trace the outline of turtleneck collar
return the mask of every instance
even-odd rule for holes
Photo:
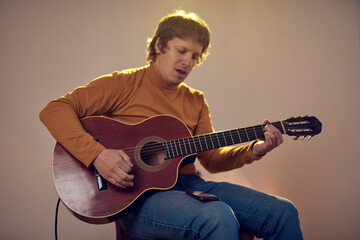
[[[154,63],[150,63],[149,70],[148,72],[150,76],[150,78],[153,83],[161,88],[168,90],[174,91],[178,89],[179,85],[174,85],[167,83],[165,79],[163,78],[161,74],[158,70]]]

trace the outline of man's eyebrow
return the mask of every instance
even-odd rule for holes
[[[174,47],[178,48],[179,47],[184,49],[188,51],[189,51],[191,50],[187,47],[182,45],[177,45]],[[200,56],[201,54],[201,52],[194,52],[192,53]]]
[[[188,49],[186,46],[182,45],[175,45],[175,47],[185,48],[187,51]]]

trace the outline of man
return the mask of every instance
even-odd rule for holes
[[[183,11],[178,11],[162,19],[148,45],[148,66],[114,73],[100,77],[64,96],[49,103],[40,114],[40,118],[55,138],[80,161],[87,166],[92,164],[106,180],[120,188],[133,188],[136,176],[132,174],[133,162],[123,149],[107,149],[85,132],[78,119],[93,115],[103,115],[131,124],[136,123],[159,114],[167,114],[180,119],[194,136],[213,132],[208,105],[202,92],[191,88],[183,83],[194,67],[206,57],[210,41],[210,31],[206,23],[193,13],[187,14]],[[196,174],[195,164],[188,162],[179,170],[178,181],[172,189],[149,194],[137,201],[126,215],[120,219],[122,227],[132,236],[143,239],[238,239],[240,231],[252,232],[258,237],[266,239],[303,239],[296,210],[290,201],[262,193],[235,184],[206,182]],[[240,147],[225,147],[199,153],[196,157],[209,172],[225,171],[241,167],[260,158],[283,142],[281,133],[265,119],[265,138]],[[184,193],[189,190],[194,191],[204,191],[220,197],[221,201],[202,202]]]

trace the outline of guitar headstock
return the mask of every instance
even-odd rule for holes
[[[285,129],[285,133],[290,136],[295,136],[295,140],[297,140],[300,136],[303,140],[306,137],[310,138],[320,133],[322,129],[322,124],[316,117],[312,116],[306,116],[302,117],[292,117],[284,121],[283,122],[284,127]]]

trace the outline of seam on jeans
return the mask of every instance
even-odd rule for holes
[[[241,219],[241,218],[244,219],[249,219],[261,222],[262,224],[266,224],[267,228],[267,230],[266,230],[269,234],[273,234],[273,232],[274,232],[270,221],[266,219],[264,219],[258,216],[249,215],[241,214],[236,215]]]
[[[200,232],[197,232],[195,229],[191,228],[184,228],[176,226],[174,226],[167,224],[156,222],[155,221],[146,219],[138,216],[133,216],[137,219],[146,223],[148,223],[159,226],[163,227],[176,229],[188,231],[191,231],[197,235],[199,235],[199,239],[201,239],[201,236],[204,235]],[[130,236],[140,238],[147,239],[151,240],[153,238],[146,238],[139,236],[138,236],[135,234],[129,233]]]
[[[225,203],[228,207],[232,213],[232,214],[234,218],[237,223],[237,226],[239,230],[240,228],[240,224],[236,216],[234,211],[233,210],[229,205]]]
[[[129,232],[126,232],[127,235],[132,238],[135,239],[150,240],[154,240],[150,238],[148,238],[142,237],[141,235],[141,237],[137,235],[133,234]]]

